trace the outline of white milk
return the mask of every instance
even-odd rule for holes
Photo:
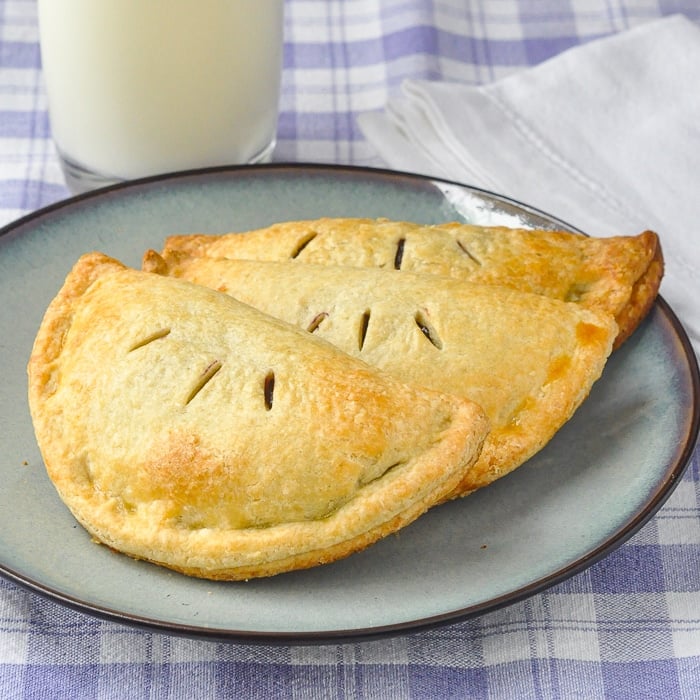
[[[250,162],[269,154],[275,140],[282,55],[282,0],[38,0],[42,57],[53,137],[62,156],[88,170],[119,179],[202,166]]]

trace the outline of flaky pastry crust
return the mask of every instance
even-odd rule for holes
[[[428,225],[382,219],[324,218],[281,223],[259,230],[221,235],[181,235],[168,238],[163,252],[184,251],[192,255],[278,261],[291,260],[309,263],[392,269],[454,277],[484,284],[502,285],[567,301],[613,315],[618,324],[617,348],[628,338],[649,310],[657,295],[663,274],[663,259],[658,236],[650,230],[635,236],[593,238],[567,232],[479,226],[454,222]]]
[[[574,413],[602,373],[618,329],[611,315],[575,304],[503,287],[479,284],[444,277],[391,270],[214,258],[171,251],[163,257],[151,250],[144,257],[144,269],[201,284],[229,294],[269,314],[274,315],[407,382],[467,397],[483,407],[492,425],[479,458],[451,496],[465,495],[509,473],[541,449]]]
[[[214,579],[247,579],[326,563],[356,552],[409,523],[454,490],[477,458],[489,424],[481,409],[472,402],[400,382],[323,341],[218,292],[180,280],[129,269],[96,252],[80,258],[49,307],[38,332],[28,367],[30,408],[37,438],[51,481],[78,521],[98,540],[119,551],[189,574]]]

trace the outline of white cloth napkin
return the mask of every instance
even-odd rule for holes
[[[403,83],[403,94],[390,100],[385,111],[360,115],[360,128],[390,167],[455,180],[504,194],[554,215],[594,236],[634,234],[650,228],[659,232],[666,260],[666,273],[661,292],[679,316],[698,350],[700,346],[700,28],[683,16],[677,15],[648,23],[624,33],[573,48],[541,64],[485,86],[472,87],[459,84],[410,80]]]

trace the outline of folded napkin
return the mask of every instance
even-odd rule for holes
[[[679,316],[698,350],[700,346],[700,28],[683,16],[677,15],[648,23],[624,33],[573,48],[541,64],[485,86],[473,87],[460,84],[409,80],[402,85],[403,94],[390,100],[385,111],[360,115],[360,128],[390,167],[455,180],[503,194],[552,214],[594,236],[638,233],[649,228],[659,232],[666,260],[666,273],[661,292]]]

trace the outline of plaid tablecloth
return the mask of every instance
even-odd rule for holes
[[[481,617],[429,631],[370,642],[319,646],[250,646],[177,638],[98,620],[39,597],[0,579],[0,698],[392,698],[700,698],[700,469],[697,449],[683,480],[659,513],[627,543],[582,573],[544,593]],[[380,108],[405,77],[484,83],[539,62],[567,48],[677,11],[700,23],[700,2],[689,0],[287,0],[285,62],[276,160],[369,165],[382,165],[359,131],[355,117],[363,111]],[[34,0],[0,0],[0,225],[68,195],[52,146],[41,74]]]

